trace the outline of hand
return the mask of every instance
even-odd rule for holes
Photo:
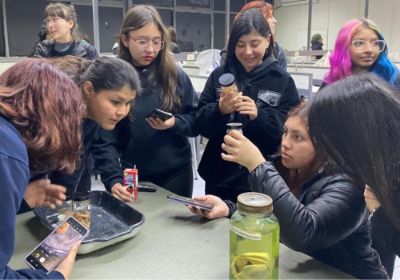
[[[49,207],[54,209],[57,205],[61,205],[66,198],[66,188],[59,185],[51,184],[49,179],[39,179],[41,180],[36,180],[29,183],[26,189],[24,194],[24,198],[26,202],[31,208],[40,207]]]
[[[265,159],[258,148],[248,139],[238,131],[232,130],[224,137],[224,143],[222,144],[222,148],[226,153],[221,154],[223,160],[239,163],[247,168],[249,172],[253,171],[256,167],[265,162]]]
[[[120,183],[117,183],[112,186],[111,191],[112,195],[117,198],[125,202],[132,202],[133,200],[133,192],[132,194],[126,189],[128,188],[124,186]]]
[[[74,244],[68,255],[67,255],[65,259],[62,260],[55,270],[56,271],[60,272],[64,277],[66,279],[70,279],[72,271],[75,261],[78,250],[80,246],[80,242],[79,242],[75,244]]]
[[[209,211],[205,211],[201,209],[196,207],[188,206],[191,212],[200,216],[205,217],[209,219],[214,219],[222,217],[227,217],[229,214],[229,209],[226,203],[218,197],[217,196],[209,195],[205,195],[201,196],[198,196],[194,197],[195,200],[207,203],[208,204],[213,205],[213,208]]]
[[[146,120],[152,128],[156,129],[157,130],[165,130],[170,128],[174,126],[175,124],[175,118],[174,116],[164,121],[162,119],[158,118],[154,118],[152,117],[146,118]]]
[[[240,92],[239,95],[231,94],[227,93],[229,94],[221,94],[219,101],[219,109],[222,115],[226,115],[234,112],[236,108],[235,105],[236,103],[240,102],[239,96],[242,94]]]
[[[258,114],[258,110],[254,100],[248,96],[240,96],[240,98],[241,102],[236,103],[235,106],[235,110],[239,112],[240,114],[249,116],[250,120],[254,120],[257,116]]]
[[[364,197],[367,208],[371,214],[372,213],[376,210],[376,209],[380,207],[380,203],[375,196],[375,195],[368,185],[366,185],[365,188],[364,193]]]

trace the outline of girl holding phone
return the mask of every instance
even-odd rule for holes
[[[352,178],[344,172],[333,170],[326,159],[325,155],[315,148],[315,144],[309,134],[307,118],[308,111],[304,104],[289,112],[288,117],[284,125],[284,131],[281,142],[281,157],[274,162],[266,161],[260,150],[247,138],[234,130],[224,137],[222,158],[226,161],[238,163],[245,167],[250,173],[248,178],[251,191],[266,193],[273,199],[274,214],[279,221],[281,234],[280,239],[285,245],[295,250],[300,251],[352,275],[357,278],[368,279],[387,279],[387,275],[380,261],[378,253],[371,248],[371,240],[368,225],[368,216],[363,197],[363,183]],[[193,212],[211,219],[226,216],[230,217],[236,209],[236,205],[232,201],[222,200],[215,196],[207,195],[194,198],[203,202],[214,206],[209,212],[192,209]]]
[[[132,196],[122,184],[123,169],[137,167],[141,180],[150,181],[175,193],[188,197],[192,195],[193,182],[192,159],[188,136],[195,136],[194,125],[197,102],[197,97],[189,78],[176,64],[170,51],[170,36],[157,11],[154,7],[146,5],[137,5],[128,11],[124,18],[121,28],[119,40],[120,46],[119,57],[128,62],[138,71],[143,89],[141,95],[136,98],[131,110],[132,118],[126,118],[121,121],[112,132],[101,131],[99,140],[96,144],[99,149],[93,153],[97,168],[106,187],[113,195],[124,201],[132,201]],[[164,120],[160,118],[145,117],[156,108],[174,114],[171,118]]]
[[[24,195],[31,173],[39,173],[45,170],[58,170],[73,171],[76,167],[80,152],[81,120],[85,113],[85,107],[77,86],[65,74],[41,60],[33,59],[26,59],[11,67],[0,76],[0,176],[1,180],[0,209],[0,253],[0,278],[5,279],[38,278],[60,279],[69,278],[78,248],[76,245],[67,257],[54,271],[49,274],[39,270],[35,271],[29,269],[13,270],[7,264],[11,257],[15,242],[15,225],[16,215]]]

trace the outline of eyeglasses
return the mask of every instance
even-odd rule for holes
[[[164,42],[161,38],[147,39],[143,38],[135,39],[131,37],[129,38],[136,42],[137,45],[140,50],[144,50],[150,47],[150,43],[152,45],[155,50],[159,50],[163,47],[164,43]]]
[[[367,49],[368,47],[372,49],[371,50],[378,52],[380,52],[384,51],[386,45],[384,40],[375,40],[371,42],[370,42],[363,40],[353,40],[351,43],[352,46],[358,51],[363,51]]]
[[[62,18],[60,17],[50,17],[46,19],[46,23],[47,25],[54,24],[58,24]]]

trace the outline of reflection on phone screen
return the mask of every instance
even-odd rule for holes
[[[87,230],[79,224],[73,219],[68,219],[45,239],[27,258],[28,263],[34,268],[40,268],[44,269],[48,272],[52,271],[59,263],[69,252],[73,245],[79,241],[81,241]]]

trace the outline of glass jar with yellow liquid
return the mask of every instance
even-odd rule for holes
[[[230,279],[278,279],[279,249],[279,224],[276,218],[272,214],[273,207],[271,198],[265,194],[252,192],[239,194],[237,204],[237,210],[231,218],[230,225]]]

